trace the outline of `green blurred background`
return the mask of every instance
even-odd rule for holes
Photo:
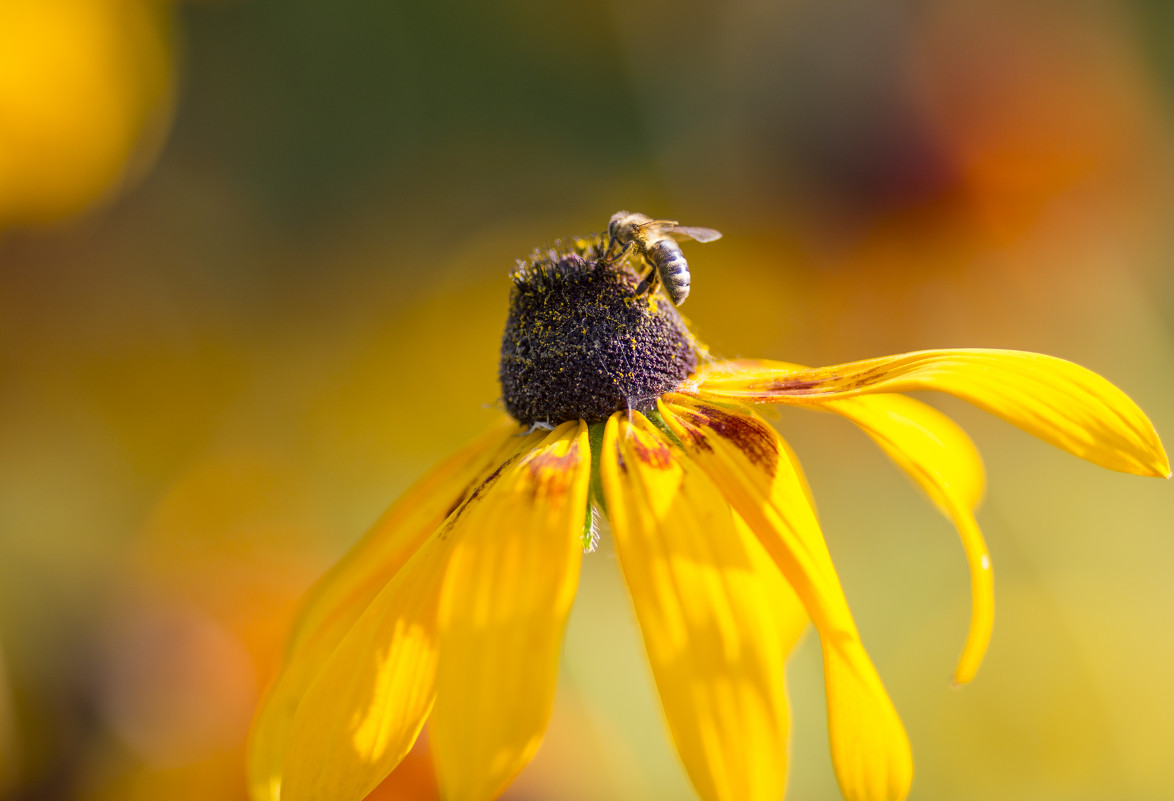
[[[1090,3],[954,0],[938,2],[497,2],[52,0],[0,0],[0,796],[15,799],[244,799],[241,757],[252,705],[271,672],[296,598],[415,476],[487,425],[497,412],[496,359],[513,260],[559,236],[597,230],[621,207],[723,230],[722,242],[689,250],[695,286],[685,310],[715,353],[824,364],[929,347],[980,346],[1039,350],[1081,362],[1121,385],[1174,443],[1174,136],[1174,6],[1164,0]],[[999,609],[992,649],[976,682],[958,693],[946,686],[969,614],[966,565],[952,529],[863,436],[839,419],[787,409],[776,421],[806,462],[830,545],[866,641],[910,731],[917,769],[912,799],[1168,799],[1174,797],[1174,496],[1168,483],[1113,474],[1075,460],[963,405],[932,397],[971,431],[988,461],[989,498],[980,515],[994,558]],[[546,744],[507,799],[692,799],[668,740],[607,540],[586,565],[566,644],[561,694]],[[834,799],[817,642],[809,634],[790,664],[794,719],[789,798]],[[434,797],[424,748],[375,794],[384,799]]]

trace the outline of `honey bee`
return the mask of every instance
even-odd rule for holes
[[[643,260],[648,268],[636,290],[638,295],[654,291],[661,283],[672,304],[679,306],[684,302],[690,292],[690,274],[688,265],[677,242],[691,239],[703,243],[715,241],[721,237],[720,232],[707,228],[680,226],[676,221],[651,219],[644,214],[620,211],[611,216],[608,228],[609,240],[603,257],[608,260],[615,249],[620,248],[617,258],[622,258],[632,251]]]

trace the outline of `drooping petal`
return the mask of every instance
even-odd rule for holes
[[[587,426],[581,420],[563,424],[507,471],[479,505],[472,506],[451,535],[451,557],[439,605],[440,653],[436,704],[428,728],[445,801],[487,801],[497,796],[532,758],[544,734],[552,709],[563,632],[577,586],[582,550],[581,537],[591,471]]]
[[[1104,378],[1071,362],[1040,354],[1008,350],[958,349],[923,351],[807,370],[769,362],[735,362],[718,364],[703,373],[692,386],[699,396],[713,400],[807,404],[871,393],[891,393],[918,390],[937,390],[956,395],[1075,455],[1112,470],[1169,478],[1170,463],[1151,422],[1130,398]]]
[[[733,412],[677,393],[664,396],[659,406],[665,422],[739,515],[744,519],[802,601],[819,634],[823,653],[832,757],[840,787],[849,801],[898,801],[907,795],[912,778],[912,756],[905,731],[868,655],[864,649],[817,522],[789,454],[780,437],[769,425],[752,415]]]
[[[969,682],[978,670],[990,640],[994,614],[993,578],[988,550],[972,511],[982,498],[985,481],[981,458],[968,436],[944,414],[914,399],[899,395],[871,395],[826,402],[822,407],[853,420],[924,490],[937,507],[955,523],[962,541],[969,565],[971,585],[971,620],[966,642],[953,677],[956,686]]]
[[[770,560],[709,479],[638,412],[629,420],[617,413],[607,424],[601,455],[601,477],[617,552],[634,605],[664,710],[676,747],[699,795],[707,801],[778,801],[785,788],[789,720],[784,683],[784,657],[807,622],[806,614]]]
[[[432,539],[424,545],[352,626],[303,696],[291,725],[280,787],[281,801],[357,801],[367,795],[405,756],[417,738],[435,698],[435,675],[438,657],[436,610],[448,552],[448,544]]]
[[[466,530],[472,511],[480,507],[506,470],[533,446],[533,437],[514,437],[506,448],[515,451],[509,460],[479,482],[365,608],[325,660],[301,696],[289,728],[278,794],[283,801],[357,801],[371,791],[404,757],[413,744],[434,701],[439,647],[437,610],[452,545]]]
[[[281,773],[292,719],[303,694],[353,623],[465,494],[514,451],[537,442],[536,436],[525,440],[515,436],[519,427],[505,420],[463,450],[433,470],[400,497],[346,557],[320,579],[308,593],[291,636],[281,673],[270,687],[254,721],[249,743],[248,766],[250,793],[254,801],[276,801],[280,796]]]

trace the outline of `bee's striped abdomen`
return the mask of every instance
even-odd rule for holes
[[[659,240],[647,248],[648,261],[657,269],[666,293],[674,305],[679,305],[688,297],[691,280],[688,264],[683,255],[680,246],[672,239],[665,238]]]

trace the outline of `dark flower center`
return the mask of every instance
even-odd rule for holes
[[[553,249],[535,252],[514,271],[509,315],[503,337],[499,373],[506,411],[524,426],[539,423],[555,424],[581,418],[590,423],[605,421],[615,410],[652,410],[658,396],[674,389],[694,371],[697,363],[697,345],[675,308],[663,297],[635,295],[638,278],[626,264],[601,261],[601,236],[556,243]]]

